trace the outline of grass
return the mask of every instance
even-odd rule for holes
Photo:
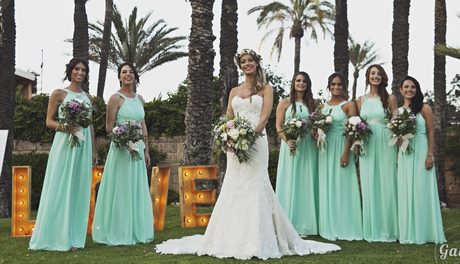
[[[107,246],[93,243],[91,237],[88,235],[85,249],[72,252],[28,251],[29,238],[14,238],[10,236],[11,228],[11,219],[0,219],[0,263],[133,263],[247,263],[360,263],[436,263],[435,256],[439,264],[439,249],[434,244],[414,245],[402,245],[398,243],[371,243],[363,241],[338,241],[334,242],[343,248],[340,252],[325,255],[295,256],[286,257],[264,261],[253,259],[249,261],[238,261],[234,259],[220,259],[204,256],[200,257],[193,255],[161,255],[154,252],[154,245],[167,239],[180,237],[204,232],[204,228],[187,229],[180,227],[179,207],[174,206],[168,206],[165,228],[162,232],[156,232],[154,242],[149,244],[140,244],[132,246]],[[460,255],[460,208],[455,209],[443,209],[443,221],[449,248],[457,248]],[[447,257],[448,261],[442,263],[460,263],[460,256],[456,257]],[[308,239],[327,242],[327,241],[317,236],[312,236]]]

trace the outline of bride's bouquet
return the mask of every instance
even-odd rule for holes
[[[326,143],[326,134],[328,130],[332,123],[332,118],[331,114],[332,110],[331,108],[328,113],[324,114],[321,109],[318,109],[310,114],[309,114],[308,118],[307,127],[310,132],[311,135],[316,134],[317,134],[317,139],[316,137],[317,144],[316,144],[318,148],[322,151],[324,151]]]
[[[249,160],[249,152],[254,149],[253,145],[257,138],[261,136],[261,134],[257,134],[254,129],[253,124],[247,119],[241,116],[236,116],[232,119],[222,116],[214,126],[213,131],[214,141],[219,150],[225,153],[228,152],[233,152],[241,163],[245,162]]]
[[[352,116],[346,121],[345,126],[345,130],[343,134],[346,138],[351,140],[352,144],[350,149],[356,154],[354,155],[360,156],[364,155],[364,144],[368,139],[369,135],[372,134],[370,127],[366,121],[361,119],[359,116]]]
[[[75,126],[83,128],[87,127],[91,124],[92,120],[92,108],[90,104],[86,102],[79,98],[75,98],[68,101],[64,104],[60,106],[61,113],[58,119],[60,123],[64,126]],[[81,146],[80,141],[84,141],[84,136],[83,131],[79,130],[69,135],[69,142],[71,147],[77,147]]]
[[[387,124],[387,127],[392,131],[392,135],[389,144],[390,145],[400,144],[399,148],[403,154],[409,154],[414,150],[410,144],[410,140],[415,136],[416,130],[416,116],[405,108],[402,113],[399,113],[393,117],[391,119]]]
[[[293,118],[286,120],[282,125],[281,132],[283,132],[287,140],[297,140],[304,137],[307,131],[307,120],[305,119],[301,119],[294,117]],[[290,151],[290,155],[295,155],[296,151],[296,149],[294,149]]]
[[[128,123],[123,123],[118,125],[113,128],[112,133],[110,137],[115,146],[119,148],[123,148],[127,150],[130,154],[133,160],[139,160],[141,159],[140,155],[138,151],[140,145],[143,141],[142,128],[139,123],[130,122],[126,122]]]

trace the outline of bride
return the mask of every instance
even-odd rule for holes
[[[240,163],[233,153],[228,153],[226,174],[219,197],[214,207],[211,217],[204,235],[195,235],[181,238],[168,240],[156,246],[156,252],[166,254],[189,254],[208,255],[220,258],[250,259],[255,256],[260,259],[279,258],[285,255],[297,255],[320,254],[340,250],[340,246],[302,239],[297,233],[285,214],[278,201],[271,186],[268,175],[268,145],[266,136],[258,138],[254,144],[255,149],[247,163]],[[243,84],[231,90],[226,116],[233,117],[237,114],[245,117],[255,124],[255,131],[265,134],[265,127],[272,109],[273,99],[273,88],[266,83],[260,56],[250,49],[244,49],[235,56],[235,61],[246,77]]]

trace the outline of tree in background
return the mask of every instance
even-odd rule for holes
[[[349,34],[349,28],[347,14],[347,0],[335,0],[335,6],[336,10],[335,14],[334,35],[334,68],[335,72],[341,72],[345,78],[344,94],[349,97],[348,80],[349,52],[348,42]]]
[[[207,165],[211,163],[212,138],[211,133],[212,127],[211,120],[212,114],[210,110],[212,98],[213,72],[213,66],[215,54],[213,46],[213,42],[215,38],[212,31],[213,9],[214,0],[189,0],[192,8],[191,21],[191,30],[189,38],[189,54],[188,73],[187,80],[188,84],[187,99],[187,105],[185,118],[186,132],[186,137],[184,147],[184,162],[186,166],[201,165]]]
[[[0,130],[9,130],[7,142],[0,179],[0,218],[9,218],[11,215],[11,193],[12,173],[11,169],[12,163],[13,139],[13,121],[15,110],[15,61],[16,49],[15,51],[16,39],[15,8],[15,0],[1,0],[0,4],[0,8],[2,20],[2,41],[0,47],[0,120]]]
[[[73,57],[79,57],[88,60],[89,56],[89,46],[88,42],[89,38],[88,33],[88,20],[86,10],[86,4],[87,0],[74,0],[75,7],[74,8],[74,21],[73,46]],[[87,83],[82,85],[82,89],[87,92],[89,91],[89,84]]]
[[[298,72],[300,65],[300,58],[301,40],[304,36],[305,31],[310,31],[310,38],[318,41],[318,29],[322,32],[324,37],[328,34],[332,34],[329,28],[332,24],[334,20],[334,5],[328,1],[322,0],[290,0],[290,5],[286,5],[279,2],[273,2],[263,6],[257,6],[249,10],[248,14],[259,12],[257,23],[260,30],[264,26],[268,27],[276,22],[280,27],[268,31],[263,38],[262,42],[274,33],[277,32],[272,49],[272,55],[275,51],[278,55],[278,62],[280,58],[283,46],[283,41],[286,31],[289,31],[289,37],[294,39],[295,44],[294,61],[294,72]]]
[[[409,63],[408,62],[409,40],[409,22],[410,0],[393,0],[393,17],[392,40],[392,76],[393,74],[392,83],[392,94],[396,96],[400,105],[402,102],[402,98],[400,92],[400,82],[403,78],[407,76]]]
[[[168,28],[163,19],[156,20],[149,27],[147,24],[152,13],[151,12],[138,20],[137,17],[137,7],[134,7],[127,21],[123,22],[122,16],[114,4],[113,15],[113,25],[116,32],[111,34],[110,50],[108,60],[108,67],[116,71],[120,63],[127,62],[132,63],[138,71],[139,75],[151,70],[167,62],[171,62],[183,57],[187,56],[187,52],[179,51],[182,46],[178,43],[187,38],[183,36],[170,37],[170,34],[177,30],[177,28]],[[89,27],[91,32],[90,41],[90,59],[98,63],[102,62],[101,61],[103,30],[103,24],[99,22],[96,24],[90,24]]]
[[[435,151],[434,156],[435,160],[439,197],[440,201],[446,203],[447,201],[445,187],[445,168],[444,164],[445,160],[445,144],[447,123],[446,118],[446,71],[445,73],[446,60],[445,56],[439,55],[434,51],[434,78],[433,82],[434,86],[434,115]],[[434,26],[435,35],[434,40],[434,45],[446,45],[446,26],[447,21],[446,6],[445,0],[435,0],[434,21],[435,25]]]
[[[103,28],[103,32],[101,42],[101,46],[100,61],[97,90],[97,97],[103,98],[103,95],[105,86],[106,74],[108,66],[108,59],[110,50],[111,28],[113,17],[113,0],[105,0],[105,15]]]
[[[350,40],[349,57],[350,61],[354,68],[353,77],[354,78],[352,88],[352,100],[356,99],[357,80],[359,76],[359,71],[371,64],[374,64],[378,57],[377,51],[373,50],[374,48],[374,43],[369,41],[365,41],[363,45],[356,42],[350,37],[349,40]]]
[[[238,8],[237,0],[222,0],[222,5],[220,25],[221,26],[220,33],[220,41],[219,45],[220,55],[220,68],[219,75],[221,86],[223,92],[222,103],[222,112],[225,113],[226,111],[230,90],[238,85],[238,74],[237,67],[234,61],[234,57],[237,52],[238,46],[238,35],[237,26],[238,16],[237,12]]]

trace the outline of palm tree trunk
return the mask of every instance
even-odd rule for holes
[[[393,17],[392,42],[392,71],[393,75],[392,86],[392,92],[397,98],[400,105],[402,102],[402,98],[399,89],[399,84],[402,79],[408,74],[408,69],[409,31],[409,22],[410,0],[394,0],[393,6]]]
[[[89,46],[88,25],[88,21],[86,11],[86,7],[85,7],[87,0],[74,0],[75,7],[74,8],[74,23],[73,46],[73,57],[79,57],[83,58],[87,60],[89,59]],[[87,92],[89,91],[89,84],[86,84],[81,87]]]
[[[301,37],[297,36],[295,38],[294,36],[295,44],[294,61],[294,74],[298,72],[299,72],[300,64],[300,59],[301,41]]]
[[[106,0],[105,3],[106,6],[104,24],[103,35],[102,39],[101,52],[98,81],[97,92],[97,96],[103,98],[104,89],[105,85],[106,75],[108,64],[108,60],[110,49],[111,29],[113,14],[113,0]]]
[[[356,92],[357,84],[357,80],[359,76],[359,70],[356,68],[355,68],[353,76],[354,78],[352,89],[352,100],[355,100],[356,98]]]
[[[212,114],[210,110],[213,93],[212,87],[213,83],[213,64],[215,53],[213,46],[213,42],[215,38],[212,31],[213,8],[214,0],[190,0],[192,11],[192,22],[189,40],[188,88],[186,113],[185,117],[186,131],[186,137],[184,147],[184,162],[186,166],[203,165],[210,165],[211,159],[212,140],[211,133],[211,120]]]
[[[222,10],[220,24],[221,28],[220,45],[219,43],[220,51],[220,70],[219,74],[221,86],[223,92],[222,105],[222,110],[224,114],[227,107],[230,90],[238,85],[238,76],[237,67],[234,62],[233,57],[237,53],[238,43],[238,35],[237,26],[238,16],[237,12],[238,6],[236,0],[222,0]]]
[[[221,26],[220,37],[220,69],[219,76],[222,95],[221,101],[222,109],[222,113],[225,114],[227,109],[228,99],[231,89],[238,85],[238,76],[237,67],[233,60],[234,56],[237,52],[238,44],[238,35],[237,26],[238,16],[237,12],[238,8],[237,0],[223,0],[222,3],[220,26]],[[226,156],[221,154],[218,162],[219,166],[218,185],[220,190],[225,175],[226,165]]]
[[[335,0],[336,12],[336,17],[334,27],[334,37],[335,41],[334,48],[334,67],[335,71],[343,74],[345,78],[345,89],[344,93],[348,99],[349,94],[348,89],[348,75],[349,57],[348,38],[349,34],[348,30],[347,7],[347,0]]]
[[[445,168],[444,164],[445,160],[445,145],[446,133],[445,133],[447,124],[446,119],[446,75],[445,70],[446,60],[444,55],[437,55],[434,51],[434,121],[435,143],[435,161],[438,186],[439,198],[441,202],[447,202],[445,188],[445,178],[444,176]],[[446,45],[446,5],[445,0],[435,0],[435,38],[434,45],[439,44]]]
[[[4,1],[1,8],[3,20],[3,27],[2,44],[0,47],[0,89],[0,130],[9,130],[6,149],[0,179],[0,218],[9,218],[11,215],[11,202],[12,164],[13,138],[13,121],[15,109],[15,43],[16,34],[15,15],[15,0]]]

